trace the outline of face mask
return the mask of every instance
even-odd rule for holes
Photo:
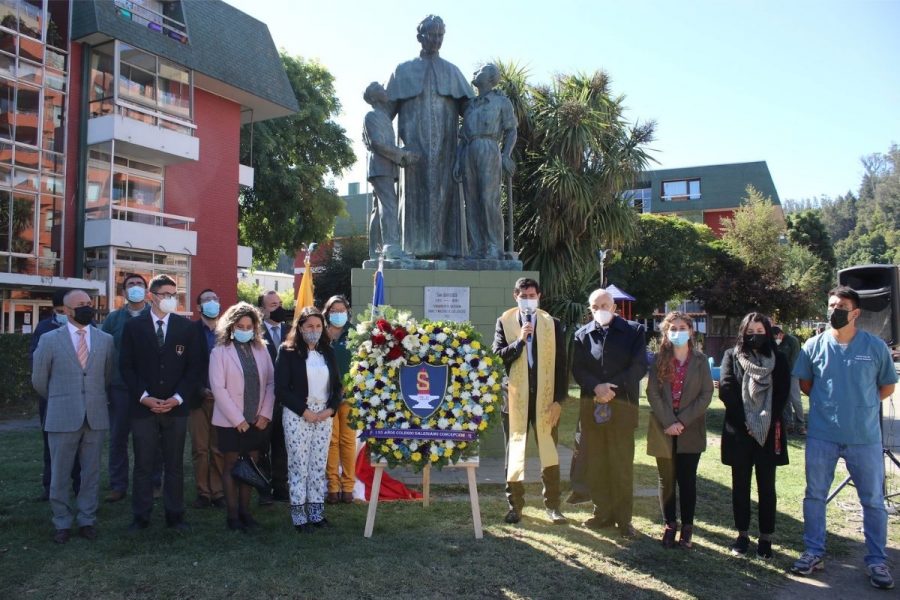
[[[66,325],[68,321],[68,318],[66,314],[64,314],[54,313],[54,320],[58,325],[63,326],[61,325]]]
[[[593,313],[594,319],[599,325],[604,326],[608,325],[611,321],[613,317],[612,312],[604,310],[598,310]]]
[[[348,313],[331,313],[328,318],[332,326],[339,327],[343,327],[347,323],[348,319]]]
[[[129,313],[131,317],[136,317],[140,316],[143,312],[143,309],[139,310],[132,310],[128,309],[128,313]]]
[[[524,314],[533,314],[537,311],[539,302],[538,299],[530,299],[520,298],[516,300],[520,312]]]
[[[835,329],[841,329],[849,324],[849,311],[844,309],[836,308],[832,309],[829,309],[827,314],[831,327]]]
[[[205,317],[210,318],[214,318],[218,317],[220,310],[220,303],[214,300],[210,300],[201,304],[201,312]]]
[[[159,309],[164,313],[174,313],[177,309],[177,302],[176,298],[172,297],[163,299],[159,302]]]
[[[140,286],[132,286],[126,290],[126,295],[129,302],[136,303],[144,301],[146,296],[146,291],[144,287]]]
[[[247,343],[253,338],[254,334],[254,330],[246,330],[234,329],[232,334],[232,338],[236,341],[242,343]]]
[[[283,307],[279,307],[269,313],[269,320],[274,321],[272,322],[280,323],[284,321],[286,317],[286,312]]]
[[[754,334],[750,335],[744,335],[744,346],[750,348],[754,350],[759,350],[764,347],[767,341],[767,338],[765,334]]]
[[[783,340],[781,339],[775,339],[776,345],[780,346],[781,345]]]
[[[681,347],[687,344],[689,337],[689,331],[668,331],[668,338],[672,345],[676,347]]]
[[[304,342],[310,345],[314,345],[317,344],[321,336],[321,331],[303,331],[302,335]]]
[[[74,315],[73,317],[74,321],[83,326],[89,325],[93,319],[95,309],[91,306],[82,306],[74,309]]]

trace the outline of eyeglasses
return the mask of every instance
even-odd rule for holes
[[[214,295],[210,295],[201,298],[201,303],[212,301],[216,301],[217,302],[219,301],[219,297]]]
[[[177,297],[177,293],[162,293],[154,292],[154,295],[162,299],[169,299]]]

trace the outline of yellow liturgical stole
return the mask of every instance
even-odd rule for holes
[[[548,313],[539,309],[535,314],[535,340],[537,347],[537,385],[535,426],[542,469],[559,464],[557,450],[551,434],[552,428],[547,421],[547,413],[554,398],[555,359],[556,353],[554,321]],[[510,365],[508,376],[508,387],[509,431],[507,481],[514,482],[524,481],[526,445],[527,439],[529,385],[527,351],[527,346],[519,357]],[[511,343],[519,337],[521,330],[518,307],[503,312],[501,322],[506,340]]]

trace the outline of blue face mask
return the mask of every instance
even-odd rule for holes
[[[220,310],[220,303],[214,300],[210,300],[201,304],[201,311],[204,316],[208,318],[214,318],[218,317]]]
[[[62,314],[54,313],[54,320],[58,325],[62,326],[67,324],[68,322],[68,318],[66,314]]]
[[[126,291],[126,295],[129,302],[136,303],[144,301],[146,296],[146,291],[144,287],[135,285],[136,286],[129,287]]]
[[[331,325],[338,327],[342,327],[347,324],[348,318],[348,313],[344,312],[345,313],[331,313],[328,318]]]
[[[253,339],[254,334],[254,330],[246,330],[234,329],[232,336],[235,341],[242,343],[246,343]]]
[[[676,347],[681,347],[687,344],[690,336],[690,333],[687,331],[668,331],[668,338],[672,345]]]

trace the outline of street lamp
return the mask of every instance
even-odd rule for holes
[[[596,251],[596,255],[600,263],[600,286],[604,288],[604,264],[606,259],[612,251],[612,249],[599,249]]]

